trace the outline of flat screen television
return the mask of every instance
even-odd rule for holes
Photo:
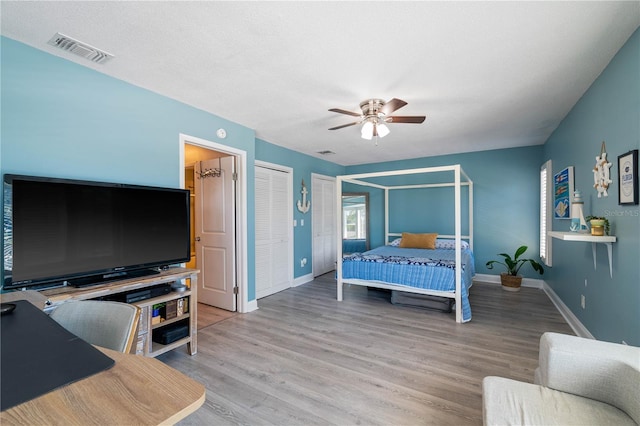
[[[6,174],[3,179],[4,201],[3,209],[4,289],[49,287],[59,285],[81,286],[156,273],[166,266],[188,261],[190,257],[190,206],[188,190]]]

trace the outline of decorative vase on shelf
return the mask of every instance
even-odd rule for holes
[[[583,203],[581,195],[581,191],[575,189],[574,194],[573,201],[571,205],[571,219],[570,230],[573,232],[579,232],[584,233],[588,232],[586,221],[583,214]]]
[[[604,236],[605,234],[605,220],[603,219],[592,219],[590,220],[591,230],[591,235],[596,236]]]

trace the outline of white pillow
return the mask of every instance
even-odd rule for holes
[[[455,240],[449,239],[437,239],[435,243],[435,248],[438,249],[455,249]],[[461,241],[461,249],[464,250],[469,249],[469,244],[465,241]]]
[[[389,243],[389,246],[397,247],[399,246],[402,239],[400,238],[398,238]]]

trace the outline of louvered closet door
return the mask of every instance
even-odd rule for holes
[[[263,167],[256,166],[255,170],[256,218],[256,298],[261,298],[291,287],[293,273],[290,244],[290,197],[289,178],[288,173]]]

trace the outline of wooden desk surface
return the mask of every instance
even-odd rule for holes
[[[16,291],[4,294],[0,294],[0,302],[7,303],[18,300],[27,300],[32,304],[40,309],[44,309],[47,299],[48,298],[37,291],[31,290],[25,291]]]
[[[30,401],[0,412],[0,425],[32,424],[45,425],[80,425],[97,424],[101,425],[164,424],[174,424],[199,408],[205,402],[205,389],[203,385],[178,371],[155,359],[98,348],[117,363],[110,369],[68,385]]]

